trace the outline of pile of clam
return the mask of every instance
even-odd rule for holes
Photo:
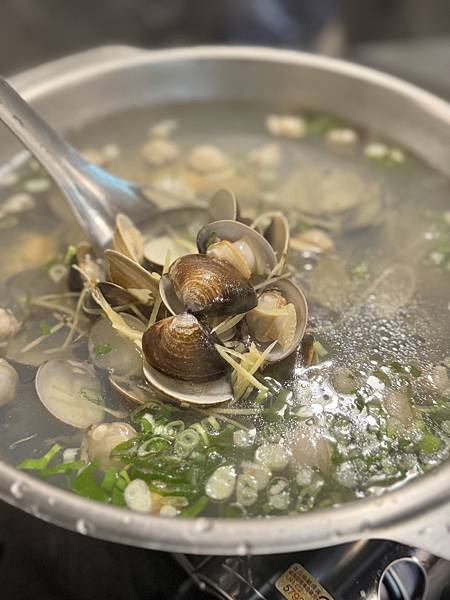
[[[133,305],[149,322],[142,336],[142,327],[138,328],[137,338],[141,338],[145,377],[150,384],[161,392],[180,401],[207,404],[217,403],[233,398],[229,364],[219,349],[226,348],[240,357],[252,346],[265,353],[264,362],[278,362],[294,352],[303,337],[307,319],[307,304],[302,291],[290,280],[285,268],[289,241],[289,228],[283,215],[278,212],[267,213],[248,225],[240,221],[237,203],[232,193],[222,189],[214,195],[207,210],[202,210],[203,225],[198,233],[195,245],[186,241],[182,243],[167,234],[156,237],[146,233],[145,224],[139,231],[125,215],[118,215],[113,249],[105,250],[107,281],[96,271],[98,264],[83,263],[84,276],[92,277],[93,294],[86,297],[85,311],[99,311],[99,291],[103,297],[100,306],[105,309],[104,299],[117,313]],[[169,210],[152,218],[152,227],[159,218],[173,228],[193,217],[191,209]],[[115,314],[109,316],[114,327]]]
[[[284,275],[289,239],[288,224],[281,213],[269,213],[251,225],[240,222],[234,197],[229,192],[223,191],[214,196],[213,203],[221,205],[222,213],[228,213],[231,218],[212,221],[203,226],[197,236],[197,252],[177,257],[162,276],[159,285],[161,299],[172,316],[162,319],[151,325],[143,335],[142,346],[146,363],[143,371],[150,383],[168,395],[189,401],[214,402],[229,399],[232,395],[227,373],[229,365],[217,350],[217,344],[241,349],[249,346],[252,341],[262,350],[272,345],[266,358],[267,362],[275,362],[283,359],[296,349],[304,334],[307,316],[307,306],[303,293]]]

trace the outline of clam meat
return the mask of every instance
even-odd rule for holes
[[[200,252],[226,261],[233,265],[247,279],[263,278],[269,276],[277,264],[277,258],[274,250],[269,243],[259,232],[244,224],[236,221],[223,220],[210,223],[201,229],[197,237],[197,245]]]
[[[289,280],[279,280],[274,286],[262,291],[258,298],[258,305],[246,315],[246,322],[251,336],[258,342],[265,344],[277,342],[276,346],[270,352],[268,356],[268,362],[274,362],[284,359],[298,347],[303,337],[306,327],[308,313],[306,300],[300,289]]]

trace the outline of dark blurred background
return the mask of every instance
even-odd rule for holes
[[[105,44],[126,44],[150,48],[199,44],[254,44],[303,49],[357,61],[403,77],[440,95],[450,99],[450,0],[0,0],[0,73],[9,76],[38,64],[70,53]],[[11,600],[111,600],[166,599],[177,598],[176,590],[184,578],[184,573],[170,555],[142,550],[94,540],[61,530],[0,503],[0,599]],[[196,591],[192,597],[201,600]]]
[[[345,57],[377,67],[409,79],[442,95],[450,95],[450,0],[0,0],[0,72],[9,75],[53,58],[103,44],[127,44],[145,47],[160,47],[215,43],[234,44],[255,44],[306,49],[315,52]]]

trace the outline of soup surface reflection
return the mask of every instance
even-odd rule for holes
[[[58,190],[36,162],[29,157],[0,169],[0,453],[2,460],[94,500],[168,517],[203,515],[229,517],[295,514],[339,504],[397,487],[448,459],[450,427],[450,216],[449,181],[395,143],[332,116],[296,111],[279,113],[273,106],[182,104],[118,114],[71,134],[71,140],[91,162],[166,195],[143,233],[125,218],[118,222],[114,254],[96,255],[86,242]],[[207,344],[186,369],[187,352],[170,354],[166,366],[160,368],[159,341],[144,332],[170,316],[158,282],[177,258],[197,253],[196,236],[203,230],[205,257],[224,238],[203,206],[219,189],[228,189],[237,197],[239,220],[274,244],[276,261],[268,266],[248,257],[241,238],[231,240],[241,253],[231,267],[238,269],[243,255],[249,301],[239,286],[238,304],[226,314],[184,303],[183,327],[199,326]],[[273,218],[288,224],[289,252],[286,264],[269,233]],[[233,195],[225,193],[218,200],[219,211],[228,210]],[[285,284],[306,294],[309,319],[300,292],[287,293]],[[272,290],[285,296],[279,301],[263,294]],[[186,283],[191,286],[194,275],[189,270]]]

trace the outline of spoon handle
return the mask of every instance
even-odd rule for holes
[[[133,218],[139,219],[153,211],[152,204],[142,198],[136,185],[115,176],[86,161],[74,148],[60,137],[2,77],[0,77],[0,119],[27,148],[42,165],[58,185],[68,201],[79,223],[95,246],[103,249],[110,242],[113,232],[115,215],[119,212],[126,212]]]

